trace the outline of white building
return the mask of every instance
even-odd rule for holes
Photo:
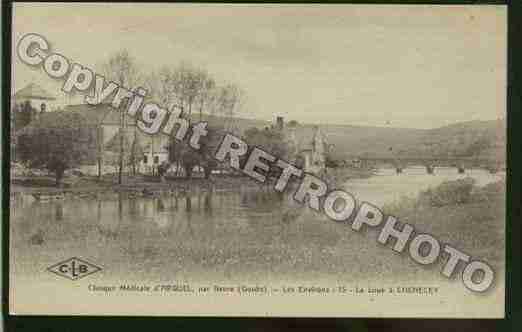
[[[120,143],[121,137],[120,132],[121,124],[120,113],[107,104],[93,106],[84,104],[66,106],[63,111],[70,115],[77,114],[81,117],[83,125],[87,126],[90,128],[96,127],[101,153],[101,162],[97,162],[90,165],[84,165],[81,170],[88,174],[93,175],[98,174],[98,169],[101,168],[101,174],[114,172],[117,167],[120,154]],[[136,156],[139,160],[137,172],[141,173],[147,173],[151,174],[161,163],[168,160],[168,136],[164,135],[159,135],[151,136],[144,133],[136,127],[136,120],[128,115],[125,122],[123,139],[124,143],[124,151],[127,155],[135,142],[139,147],[140,155]],[[129,167],[126,167],[125,173],[129,171]]]
[[[159,165],[165,162],[168,162],[169,153],[168,150],[168,137],[165,135],[158,135],[156,136],[150,136],[145,138],[146,142],[144,142],[143,147],[143,159],[140,165],[143,169],[143,172],[152,173],[155,168]]]
[[[56,97],[52,95],[38,85],[34,83],[30,83],[30,84],[19,90],[12,96],[12,105],[21,105],[28,101],[30,102],[31,106],[39,112],[42,110],[42,105],[44,105],[46,111],[52,111],[57,108]]]

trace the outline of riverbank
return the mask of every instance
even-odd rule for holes
[[[372,169],[358,168],[353,168],[346,167],[342,168],[328,169],[325,180],[332,186],[336,187],[341,185],[352,179],[366,179],[371,177],[375,174],[376,170]]]
[[[505,196],[506,186],[505,181],[498,181],[482,186],[477,186],[471,177],[455,181],[448,181],[422,192],[415,198],[409,198],[405,197],[393,203],[387,204],[382,209],[385,214],[396,216],[403,223],[408,223],[415,227],[417,232],[436,235],[440,242],[449,244],[468,254],[474,259],[484,260],[493,267],[494,271],[503,271],[504,267],[505,245]]]
[[[206,190],[210,188],[219,190],[226,189],[234,190],[239,187],[266,188],[267,184],[261,184],[246,176],[237,174],[213,174],[210,179],[199,177],[188,178],[182,177],[166,177],[163,181],[156,177],[146,175],[124,176],[122,184],[118,184],[117,174],[107,174],[100,178],[92,176],[71,176],[64,178],[61,186],[57,187],[54,178],[50,176],[15,177],[10,180],[10,192],[14,194],[19,193],[53,195],[72,193],[73,194],[91,194],[103,192],[114,192],[133,193],[158,194],[171,191]],[[371,177],[374,173],[370,170],[341,168],[337,169],[328,169],[325,179],[329,184],[334,186],[345,182],[350,179]]]
[[[159,193],[164,191],[173,190],[205,189],[211,187],[215,189],[221,189],[234,188],[238,186],[254,186],[257,184],[248,178],[242,176],[226,175],[219,175],[210,179],[198,178],[168,178],[163,181],[159,179],[148,176],[125,176],[122,184],[118,184],[117,176],[105,176],[100,179],[96,177],[84,177],[72,180],[67,178],[60,187],[53,185],[54,179],[48,177],[28,178],[19,178],[11,180],[11,193],[25,193],[29,194],[36,193],[54,194],[65,193],[82,193],[117,192],[136,192]]]

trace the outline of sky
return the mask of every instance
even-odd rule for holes
[[[242,116],[270,120],[278,115],[298,122],[424,128],[433,128],[462,121],[504,118],[506,110],[507,11],[505,6],[430,6],[362,5],[202,4],[116,4],[14,3],[13,7],[13,93],[31,82],[37,83],[56,96],[61,103],[80,103],[82,98],[66,96],[60,89],[64,82],[50,79],[40,67],[31,68],[17,59],[15,45],[24,34],[33,32],[42,35],[50,42],[53,51],[93,69],[120,49],[127,49],[135,58],[144,72],[186,61],[207,69],[218,81],[238,84],[247,93]]]

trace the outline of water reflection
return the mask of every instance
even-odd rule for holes
[[[116,202],[97,200],[97,227],[99,234],[103,237],[107,239],[116,239],[118,235],[118,230],[119,226],[122,221],[123,217],[123,205],[121,195]]]
[[[63,205],[61,201],[55,203],[55,220],[59,221],[63,220]]]
[[[242,187],[229,190],[212,188],[179,192],[161,196],[131,197],[124,194],[107,194],[94,198],[71,199],[42,203],[20,196],[11,201],[12,244],[16,249],[17,255],[30,261],[36,245],[39,254],[52,258],[75,255],[87,256],[95,261],[111,259],[118,262],[128,262],[122,271],[160,268],[164,265],[181,264],[182,254],[201,258],[202,262],[219,248],[229,250],[226,254],[232,256],[247,250],[262,250],[266,248],[303,243],[320,246],[334,246],[341,233],[338,224],[325,221],[312,211],[295,202],[291,195],[275,194],[262,185],[258,188]],[[427,175],[424,169],[418,171],[406,169],[399,176],[392,170],[382,170],[374,178],[349,181],[345,187],[359,199],[364,199],[379,205],[406,193],[415,194],[429,186],[461,176],[454,170],[437,169],[434,175]],[[502,176],[474,170],[466,174],[475,177],[480,185],[494,181]]]
[[[211,217],[212,217],[212,190],[208,192],[206,193],[208,194],[204,195],[204,211],[206,216]]]

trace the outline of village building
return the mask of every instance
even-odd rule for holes
[[[136,125],[133,119],[128,122],[124,132],[126,133],[123,137],[123,144],[127,161],[130,157],[129,153],[134,153],[135,158],[139,158],[136,171],[139,173],[154,174],[158,166],[169,161],[168,136],[162,134],[153,136],[144,134]],[[119,123],[116,125],[107,119],[101,126],[106,134],[104,137],[112,137],[104,145],[106,154],[111,152],[111,164],[118,165],[122,137]]]
[[[311,138],[310,137],[308,128],[301,128],[297,134],[298,128],[294,127],[285,126],[283,117],[277,116],[276,121],[275,128],[284,133],[284,140],[289,149],[289,162],[302,165],[299,165],[305,172],[313,174],[320,175],[324,173],[326,169],[326,155],[328,151],[328,144],[325,137],[318,126],[313,126]]]
[[[14,133],[33,120],[42,112],[46,112],[55,108],[56,97],[52,95],[35,83],[32,83],[17,91],[11,98],[10,116],[11,132],[11,138],[14,139]]]
[[[52,95],[40,86],[34,83],[30,83],[30,84],[19,90],[15,94],[11,96],[10,119],[10,136],[11,140],[10,151],[11,158],[13,161],[16,157],[16,147],[17,143],[16,136],[16,132],[32,121],[36,119],[41,112],[47,112],[55,108],[56,97]]]
[[[22,105],[27,102],[35,109],[39,111],[43,108],[47,111],[51,111],[57,109],[57,101],[56,97],[51,94],[44,89],[36,83],[31,83],[19,90],[12,96],[12,106],[18,105],[18,106]]]
[[[82,158],[78,170],[82,173],[88,175],[100,175],[108,173],[116,173],[119,168],[121,152],[121,148],[123,144],[124,173],[135,172],[143,174],[154,174],[160,164],[169,163],[169,137],[165,135],[147,135],[137,128],[137,121],[134,117],[126,116],[123,129],[121,125],[121,113],[113,108],[109,104],[91,105],[87,104],[67,105],[63,109],[50,111],[45,107],[36,111],[29,124],[15,136],[33,131],[52,131],[61,130],[66,133],[74,143],[75,148],[82,150]],[[288,147],[287,161],[302,167],[305,172],[320,175],[326,170],[326,163],[327,143],[319,127],[315,125],[310,133],[310,126],[285,126],[284,117],[277,117],[272,129],[283,133],[284,144]],[[31,84],[16,93],[14,100],[20,102],[54,101],[56,99],[48,94],[36,84]],[[226,119],[215,117],[212,123],[218,127],[226,125]]]
[[[164,135],[149,136],[137,128],[135,119],[127,115],[122,136],[120,113],[107,104],[95,105],[82,104],[67,106],[60,111],[40,113],[20,134],[40,130],[46,131],[59,130],[77,132],[70,139],[74,140],[74,145],[82,150],[82,160],[78,168],[83,173],[89,175],[98,175],[116,172],[119,166],[120,151],[123,139],[124,162],[125,172],[132,170],[131,159],[135,160],[136,171],[142,173],[152,173],[157,166],[168,159],[168,136]]]

